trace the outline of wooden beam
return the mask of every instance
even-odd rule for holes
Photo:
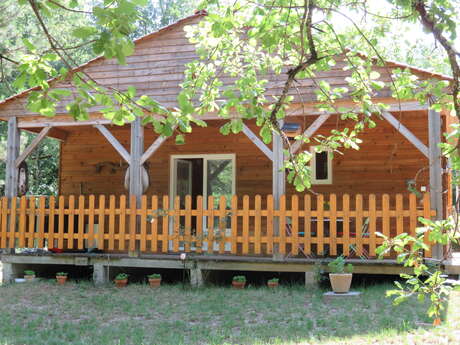
[[[159,136],[141,156],[141,165],[145,163],[160,147],[169,137],[161,136]],[[173,130],[177,127],[175,126],[174,126]]]
[[[50,131],[51,127],[44,127],[40,132],[32,141],[26,149],[19,155],[15,161],[15,165],[18,169],[20,165],[31,153],[40,143],[45,137],[48,133]]]
[[[15,162],[19,154],[20,142],[20,133],[17,124],[17,117],[12,117],[8,119],[7,140],[7,150],[6,167],[5,190],[5,196],[11,198],[17,196],[18,186],[18,170],[15,164]]]
[[[112,134],[106,127],[100,124],[97,124],[93,126],[98,129],[101,133],[117,151],[127,163],[130,163],[130,155],[126,149],[121,144]]]
[[[253,132],[251,130],[246,124],[243,124],[243,133],[261,150],[272,162],[273,160],[273,153],[268,146],[266,146],[264,142]]]
[[[422,153],[428,158],[429,158],[429,150],[427,146],[422,142],[406,127],[397,119],[390,113],[387,111],[383,111],[382,116],[396,129],[407,139]]]
[[[44,122],[32,121],[24,121],[33,114],[25,115],[20,114],[18,118],[24,119],[19,122],[19,128],[35,128],[51,126],[55,127],[80,126],[89,126],[97,124],[108,124],[112,123],[111,120],[101,118],[99,119],[83,121],[49,121],[46,117]],[[291,104],[290,108],[287,112],[286,116],[301,116],[306,117],[324,115],[323,111],[318,110],[316,102],[308,102],[303,104]],[[426,110],[426,106],[421,105],[418,101],[408,101],[400,103],[391,98],[383,98],[378,100],[388,105],[389,107],[388,111],[396,112],[397,111],[422,111]],[[211,120],[222,120],[222,118],[214,113],[208,113],[201,118],[206,121]],[[338,101],[337,106],[355,107],[352,101]],[[229,115],[232,117],[238,118],[242,116],[235,111],[231,111]],[[68,113],[61,113],[57,116],[68,116]],[[96,111],[90,114],[100,116]],[[4,116],[0,119],[8,119],[9,117]],[[330,114],[333,115],[341,115],[339,114]]]
[[[105,119],[101,119],[99,120],[76,121],[56,121],[38,122],[34,121],[26,122],[19,122],[19,128],[33,128],[54,127],[60,127],[83,126],[94,126],[98,125],[111,124],[113,121]]]
[[[443,219],[443,203],[442,164],[442,158],[441,151],[438,145],[441,141],[441,114],[431,109],[428,109],[428,119],[429,141],[429,170],[430,192],[430,199],[431,207],[435,209],[437,213],[436,219]],[[441,259],[443,255],[443,248],[439,245],[435,245],[432,250],[432,256],[437,259]]]
[[[48,137],[64,142],[67,138],[69,134],[68,132],[62,129],[52,127],[48,133],[47,136]],[[37,128],[33,128],[23,129],[28,132],[37,134],[41,132],[41,127]]]
[[[310,126],[306,129],[302,135],[303,137],[308,138],[312,137],[317,130],[324,124],[331,115],[332,114],[323,114],[319,116],[318,116]],[[291,146],[291,152],[294,154],[301,148],[304,142],[302,140],[298,140],[292,145]]]

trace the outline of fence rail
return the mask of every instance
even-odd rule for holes
[[[279,209],[274,208],[273,196],[260,197],[238,196],[202,199],[189,196],[182,200],[177,197],[172,200],[167,196],[143,196],[138,207],[134,197],[118,196],[96,196],[25,197],[0,200],[0,248],[47,248],[61,250],[81,250],[91,248],[110,252],[139,251],[147,253],[167,253],[190,252],[214,254],[253,255],[272,255],[275,251],[284,256],[301,257],[313,257],[319,255],[337,255],[375,257],[375,249],[383,240],[376,235],[377,230],[390,238],[404,232],[414,234],[420,217],[430,218],[436,214],[430,207],[430,198],[427,192],[420,200],[414,194],[378,195],[330,195],[281,196]],[[424,256],[431,257],[431,251],[427,251]]]

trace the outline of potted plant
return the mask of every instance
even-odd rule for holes
[[[36,276],[34,271],[32,270],[25,270],[24,273],[24,280],[25,278],[27,282],[30,282],[34,280]]]
[[[161,274],[155,273],[154,274],[148,275],[148,279],[150,287],[155,288],[160,286],[161,284]]]
[[[239,276],[234,276],[232,280],[232,287],[236,289],[244,289],[246,281],[246,277],[241,275]]]
[[[353,266],[351,264],[345,265],[345,258],[342,256],[340,256],[328,264],[330,271],[329,276],[332,288],[335,293],[346,293],[349,291],[352,279]]]
[[[267,286],[270,288],[275,288],[279,286],[279,279],[277,278],[273,278],[269,280],[268,279]]]
[[[124,273],[118,273],[114,280],[116,285],[116,287],[121,288],[126,286],[128,282],[128,274]]]
[[[64,285],[66,282],[68,277],[68,273],[66,272],[60,272],[56,273],[56,279],[58,284],[60,285]]]

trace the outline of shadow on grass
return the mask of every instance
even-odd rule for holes
[[[208,344],[245,344],[250,345],[273,344],[366,344],[370,343],[385,344],[387,340],[421,332],[429,335],[431,328],[423,326],[431,321],[425,316],[425,306],[413,301],[394,307],[389,299],[385,298],[385,290],[392,287],[389,283],[356,288],[362,292],[361,297],[325,303],[322,298],[323,289],[310,289],[297,285],[271,290],[264,287],[236,290],[226,287],[184,288],[179,285],[165,285],[158,289],[152,289],[145,285],[133,284],[123,289],[117,289],[111,286],[95,287],[90,283],[73,283],[60,287],[50,280],[29,284],[11,285],[0,287],[0,344],[105,344],[185,344],[189,345]],[[390,344],[400,344],[396,341]]]

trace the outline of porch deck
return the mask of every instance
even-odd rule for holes
[[[382,241],[377,232],[393,237],[404,232],[415,234],[418,217],[430,218],[436,215],[430,207],[430,197],[427,192],[420,200],[414,194],[352,195],[345,194],[339,197],[334,194],[313,196],[305,195],[301,198],[297,195],[280,197],[279,207],[275,207],[272,196],[239,197],[235,195],[228,199],[222,196],[216,201],[212,196],[205,201],[200,196],[193,200],[189,195],[183,201],[178,197],[171,201],[168,196],[143,196],[138,204],[135,197],[131,198],[99,195],[97,202],[95,196],[26,197],[12,198],[9,207],[7,197],[0,201],[0,248],[9,249],[44,248],[54,253],[93,252],[108,254],[167,255],[182,253],[192,253],[196,256],[262,257],[280,260],[313,260],[342,254],[349,258],[376,259],[375,249]],[[424,257],[431,258],[431,250],[427,250]]]

